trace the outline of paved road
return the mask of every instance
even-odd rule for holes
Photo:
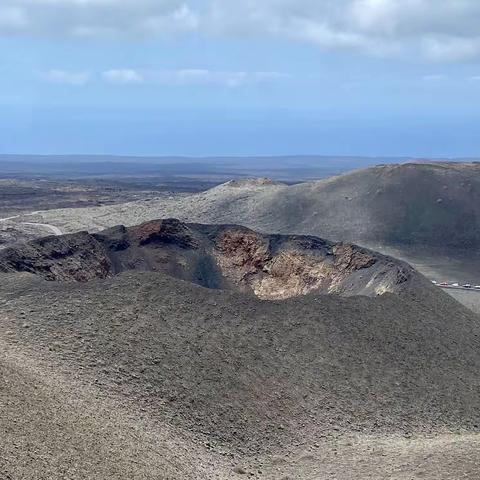
[[[469,288],[461,286],[444,286],[436,285],[440,287],[440,288],[447,289],[458,290],[462,290],[467,291],[480,293],[480,289],[476,289],[471,287]]]

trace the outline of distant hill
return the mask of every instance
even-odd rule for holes
[[[401,165],[385,165],[352,172],[325,180],[282,187],[266,185],[262,188],[257,185],[244,185],[242,189],[229,188],[228,184],[191,198],[189,203],[178,207],[184,218],[198,217],[202,221],[233,221],[255,228],[271,232],[314,234],[335,240],[392,245],[408,245],[447,246],[461,248],[474,248],[480,246],[480,163],[461,164],[454,163],[430,164],[414,163]],[[172,212],[174,204],[168,204],[168,213]]]
[[[174,196],[156,200],[65,212],[55,210],[41,214],[42,222],[60,225],[66,232],[84,229],[96,230],[122,223],[127,225],[162,217],[175,217],[185,221],[209,223],[235,223],[270,233],[289,233],[317,235],[337,241],[347,241],[365,244],[401,245],[415,245],[436,247],[473,248],[480,246],[480,163],[411,163],[395,165],[384,165],[355,171],[327,179],[288,186],[277,182],[229,182],[202,193],[189,196]]]
[[[214,181],[220,179],[218,183],[235,177],[262,176],[269,176],[278,180],[294,182],[323,178],[355,169],[381,164],[403,163],[416,160],[408,157],[325,156],[318,155],[264,156],[226,156],[204,157],[160,156],[155,157],[100,155],[10,155],[0,154],[0,178],[34,178],[38,177],[57,178],[86,178],[107,177],[111,178],[146,177],[156,176],[165,178],[180,177],[198,178]]]

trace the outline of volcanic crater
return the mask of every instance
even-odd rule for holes
[[[209,288],[251,293],[264,300],[276,300],[305,295],[312,292],[345,295],[364,295],[373,296],[387,292],[397,293],[412,277],[415,271],[406,264],[352,244],[335,243],[312,236],[262,234],[238,225],[208,225],[185,223],[175,219],[153,220],[134,227],[116,226],[98,233],[81,232],[60,236],[50,236],[14,246],[0,251],[0,272],[28,272],[51,281],[73,281],[84,282],[97,278],[106,278],[128,271],[156,271]]]

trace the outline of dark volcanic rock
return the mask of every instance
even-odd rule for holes
[[[8,248],[0,252],[0,271],[7,272],[17,271],[22,272],[27,272],[39,275],[48,280],[65,280],[86,281],[96,278],[104,278],[111,274],[112,270],[110,261],[106,253],[104,246],[91,235],[86,232],[80,232],[76,234],[46,237],[21,244],[14,248]]]
[[[395,291],[413,275],[413,270],[407,265],[354,245],[332,243],[315,237],[271,235],[261,234],[239,226],[222,226],[186,224],[174,219],[152,221],[129,228],[119,226],[91,235],[86,232],[56,237],[47,237],[0,251],[0,271],[7,272],[23,271],[39,275],[48,280],[63,280],[86,281],[96,278],[103,278],[129,270],[146,271],[157,271],[210,288],[234,289],[253,293],[263,299],[282,299],[317,292],[351,295],[358,294],[373,295]]]
[[[190,229],[183,223],[175,219],[158,220],[145,223],[135,227],[130,227],[130,235],[136,240],[140,246],[151,244],[167,245],[170,244],[182,248],[190,248],[195,249],[198,245],[194,240]]]

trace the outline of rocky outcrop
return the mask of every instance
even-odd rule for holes
[[[86,232],[55,237],[47,237],[0,251],[0,272],[27,272],[41,276],[47,280],[86,282],[94,278],[103,278],[131,270],[160,272],[210,288],[236,290],[252,293],[264,300],[276,300],[305,295],[313,292],[346,295],[376,295],[387,292],[395,292],[415,274],[408,265],[354,245],[333,243],[311,236],[265,235],[239,226],[223,226],[186,224],[174,219],[152,221],[129,228],[118,226],[93,235]]]
[[[162,220],[157,220],[149,222],[130,228],[131,236],[142,246],[154,243],[163,244],[171,244],[183,248],[190,248],[194,249],[198,246],[193,237],[190,230],[187,225],[175,219],[171,219],[166,221]]]
[[[218,237],[214,251],[214,255],[223,275],[243,290],[252,290],[261,299],[284,299],[316,292],[346,294],[373,294],[394,291],[402,282],[397,281],[397,275],[387,275],[390,271],[402,272],[406,279],[411,275],[407,266],[396,264],[392,261],[354,245],[342,244],[334,244],[312,237],[280,236],[266,236],[243,229],[230,229],[225,231]]]
[[[223,185],[230,187],[248,187],[265,186],[286,185],[281,182],[279,182],[267,177],[260,177],[256,178],[251,178],[236,180],[230,180]]]
[[[74,234],[41,238],[0,251],[0,272],[26,272],[39,275],[48,280],[71,280],[83,282],[96,278],[107,278],[111,273],[111,263],[103,245],[85,231]]]

